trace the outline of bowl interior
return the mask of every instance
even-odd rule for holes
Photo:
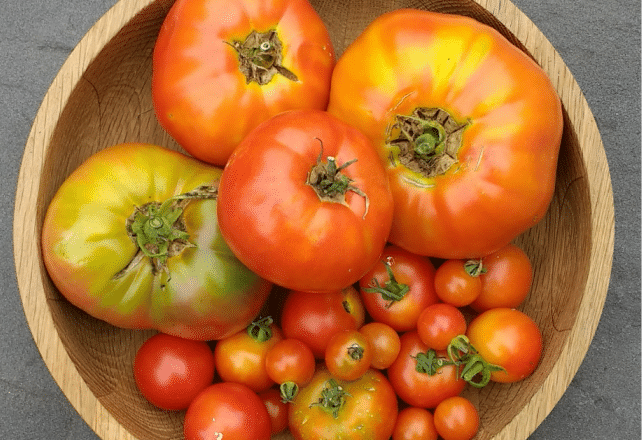
[[[570,331],[576,323],[577,312],[585,290],[591,250],[591,207],[587,174],[575,127],[565,110],[565,126],[559,162],[555,195],[547,215],[541,222],[516,240],[533,261],[535,272],[532,290],[522,309],[538,323],[543,332],[545,351],[539,367],[530,378],[512,385],[492,384],[481,390],[467,389],[466,394],[480,410],[481,426],[477,439],[491,439],[524,408],[534,395],[557,361]],[[152,52],[158,30],[173,0],[161,0],[151,4],[130,20],[102,50],[79,79],[59,118],[46,153],[42,179],[37,198],[37,225],[42,225],[45,210],[58,187],[71,172],[93,153],[108,146],[125,141],[142,141],[181,150],[156,122],[150,94]],[[130,331],[116,328],[92,318],[69,304],[54,287],[40,260],[40,271],[48,305],[61,340],[83,379],[105,408],[134,436],[141,439],[182,439],[182,414],[156,410],[138,393],[132,376],[132,361],[137,348],[152,332]],[[418,0],[340,1],[312,0],[313,4],[327,25],[338,56],[375,16],[391,9],[411,7],[470,16],[497,29],[514,44],[523,49],[523,45],[496,17],[471,0]]]

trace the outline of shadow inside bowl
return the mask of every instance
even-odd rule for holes
[[[545,351],[539,367],[530,378],[515,384],[492,384],[481,390],[467,389],[466,394],[480,410],[481,426],[477,439],[490,439],[515,417],[531,399],[558,360],[570,330],[574,326],[587,279],[591,241],[591,214],[588,179],[577,135],[565,110],[565,125],[559,161],[555,194],[547,215],[541,222],[518,238],[515,242],[526,251],[536,268],[531,292],[522,309],[538,323],[543,333]],[[156,122],[151,99],[151,61],[156,35],[173,0],[161,0],[151,4],[130,20],[104,48],[83,74],[61,114],[47,151],[38,198],[37,224],[42,226],[45,210],[57,189],[68,175],[93,153],[108,146],[127,141],[147,142],[181,150]],[[51,283],[41,260],[41,271],[48,305],[61,340],[83,379],[105,408],[129,431],[139,439],[182,439],[182,414],[157,410],[137,392],[132,373],[132,364],[136,350],[152,332],[119,329],[89,316],[66,301]],[[328,27],[338,56],[372,19],[391,8],[411,7],[470,16],[497,29],[519,48],[525,49],[514,35],[494,16],[479,5],[469,0],[419,1],[311,1]]]

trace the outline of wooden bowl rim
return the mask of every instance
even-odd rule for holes
[[[43,165],[55,125],[50,121],[56,121],[74,89],[68,84],[76,84],[91,62],[126,23],[156,0],[120,0],[97,21],[70,54],[49,88],[37,113],[27,141],[18,179],[13,224],[14,256],[19,290],[26,318],[36,344],[51,374],[74,408],[99,437],[106,440],[131,440],[135,439],[105,408],[91,391],[78,372],[57,332],[51,315],[41,303],[45,295],[39,253],[37,215],[37,197],[41,182]],[[531,20],[510,1],[494,0],[473,0],[501,21],[530,52],[552,79],[565,107],[575,109],[569,118],[578,134],[581,153],[593,160],[583,162],[587,170],[590,197],[592,242],[588,275],[577,317],[558,359],[541,386],[517,416],[495,436],[493,440],[516,440],[519,434],[529,436],[550,412],[567,388],[582,362],[595,333],[607,294],[612,264],[614,244],[614,206],[610,174],[605,152],[594,117],[582,92],[560,56]],[[562,88],[552,75],[567,78]]]

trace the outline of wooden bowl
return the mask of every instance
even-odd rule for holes
[[[25,150],[17,189],[14,230],[15,256],[19,288],[29,326],[45,362],[59,386],[88,425],[103,439],[182,439],[182,414],[156,410],[137,392],[132,375],[132,361],[137,348],[152,332],[122,330],[94,319],[69,304],[54,287],[43,266],[39,240],[45,210],[58,187],[69,174],[91,154],[110,145],[126,141],[142,141],[180,149],[155,120],[150,94],[151,58],[156,35],[173,0],[122,0],[102,17],[75,48],[53,82],[37,114]],[[529,53],[546,70],[563,101],[565,125],[557,175],[556,192],[547,216],[539,224],[515,240],[533,260],[535,274],[532,291],[523,308],[542,328],[545,351],[538,369],[526,380],[511,385],[492,384],[479,391],[465,391],[480,410],[481,424],[477,439],[520,440],[527,438],[548,414],[569,385],[591,342],[605,301],[612,261],[614,233],[613,195],[607,161],[595,121],[583,95],[564,62],[534,24],[508,0],[422,0],[336,1],[315,0],[311,1],[329,28],[338,56],[372,19],[389,9],[407,6],[470,16],[496,28],[514,44]]]

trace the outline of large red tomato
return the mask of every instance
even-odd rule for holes
[[[256,317],[271,290],[271,284],[248,270],[232,253],[220,234],[216,216],[216,192],[221,170],[174,151],[152,145],[129,143],[107,148],[90,157],[64,181],[48,207],[42,230],[42,251],[47,270],[58,289],[72,303],[95,317],[120,327],[131,328],[155,328],[165,333],[192,339],[209,340],[222,338],[243,329]]]
[[[497,250],[540,220],[548,208],[554,190],[558,152],[562,135],[563,119],[560,101],[548,77],[534,61],[495,30],[471,18],[425,11],[405,9],[384,14],[372,22],[343,53],[334,70],[328,111],[361,130],[371,138],[386,166],[395,202],[395,211],[390,241],[417,254],[443,258],[479,258]]]
[[[261,122],[285,110],[304,108],[325,109],[328,100],[330,80],[335,58],[329,35],[322,21],[307,0],[177,0],[169,12],[161,28],[153,53],[152,96],[156,114],[161,124],[180,145],[197,158],[223,166],[232,151],[248,132]]]
[[[224,238],[237,257],[258,275],[288,289],[308,291],[340,290],[360,279],[378,259],[386,243],[392,220],[393,201],[384,169],[369,139],[359,131],[325,112],[316,110],[301,110],[281,113],[253,130],[236,149],[224,169],[219,188],[218,219]]]

